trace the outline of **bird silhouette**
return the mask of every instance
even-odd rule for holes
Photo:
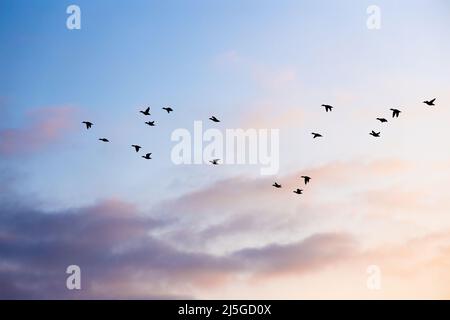
[[[99,140],[103,142],[110,142],[108,139],[104,138],[100,138]]]
[[[370,133],[368,133],[374,137],[380,137],[380,133],[382,132],[378,132],[378,133],[372,130],[372,132]]]
[[[435,103],[436,98],[433,99],[429,101],[426,101],[426,100],[422,102],[428,105],[429,106],[435,106],[434,101]]]
[[[141,157],[148,160],[151,159],[152,159],[151,156],[152,153],[148,153],[144,156]]]
[[[147,125],[151,126],[155,126],[155,121],[149,121],[144,123],[148,124]]]
[[[392,108],[390,109],[393,113],[392,116],[393,118],[397,117],[398,118],[401,112],[401,111],[397,109]]]
[[[276,188],[282,188],[282,186],[276,182],[272,185],[272,186]]]
[[[94,124],[88,121],[83,121],[82,123],[86,125],[86,129],[90,129],[92,126]]]
[[[384,118],[376,118],[377,120],[383,123],[388,122],[388,120]]]
[[[214,159],[209,162],[214,165],[218,165],[219,163],[217,162],[221,160],[219,159]]]
[[[323,104],[320,106],[325,107],[325,111],[327,112],[331,112],[333,108],[333,106],[324,104]]]
[[[150,107],[149,107],[143,111],[140,111],[140,113],[145,114],[143,115],[149,116],[150,114],[149,110],[150,112]]]
[[[141,148],[141,146],[137,145],[132,145],[132,147],[134,147],[137,153],[138,151],[139,153],[139,151]]]
[[[293,191],[294,193],[298,194],[302,194],[303,190],[301,189],[295,189],[297,190]]]
[[[213,116],[208,119],[214,122],[220,122],[220,120],[219,120],[214,116]]]
[[[166,111],[168,112],[166,113],[169,113],[173,111],[173,109],[169,107],[163,107],[162,109]]]
[[[300,177],[304,179],[304,182],[306,186],[310,181],[312,179],[308,176],[302,176]]]
[[[311,133],[312,134],[314,139],[316,138],[323,137],[321,134],[317,133],[313,133],[315,132]]]

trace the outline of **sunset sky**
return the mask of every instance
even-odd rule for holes
[[[99,0],[49,1],[1,0],[0,13],[0,299],[50,299],[136,299],[417,299],[450,299],[450,59],[450,3],[446,0],[380,1],[254,0],[123,1]],[[183,127],[192,133],[195,121],[203,121],[204,129],[280,129],[280,171],[274,176],[260,175],[260,165],[176,165],[171,161],[172,132]],[[82,291],[66,289],[66,269],[70,264],[81,267]],[[81,7],[81,30],[66,29],[66,8],[73,3]],[[381,11],[381,30],[367,29],[368,6],[377,5]],[[367,287],[369,265],[379,267],[382,287],[375,291]],[[143,146],[141,153],[152,152],[153,160],[146,161],[130,147],[132,143]],[[392,119],[390,107],[403,110],[398,119]],[[146,119],[139,111],[150,105],[152,115]],[[435,107],[426,106],[422,101],[437,98]],[[95,123],[89,131],[82,125],[84,119]],[[312,131],[322,132],[324,138],[312,140]],[[329,114],[321,107],[323,103],[336,107]],[[216,125],[207,119],[214,114],[222,121]],[[370,137],[370,130],[381,131],[381,138]],[[170,105],[175,111],[168,115],[161,107]],[[305,188],[301,175],[313,177]],[[302,196],[291,192],[297,187],[305,189]],[[376,117],[386,117],[390,122],[381,125]],[[156,120],[157,127],[145,126],[147,120]],[[102,136],[112,140],[108,145],[97,140]],[[283,185],[282,190],[271,187],[275,180]]]

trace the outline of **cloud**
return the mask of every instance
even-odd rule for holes
[[[231,49],[218,54],[214,59],[214,62],[219,66],[223,67],[227,67],[231,65],[235,65],[241,61],[241,58],[239,54],[236,50],[232,49]]]
[[[425,272],[428,265],[437,274],[444,275],[445,266],[450,256],[448,223],[442,220],[441,235],[429,229],[425,236],[413,238],[415,229],[406,233],[395,227],[395,218],[385,214],[380,217],[362,216],[357,220],[351,212],[368,208],[375,210],[380,206],[399,206],[408,200],[407,196],[397,203],[390,199],[372,195],[373,185],[345,190],[347,204],[341,199],[327,198],[324,193],[336,194],[337,184],[343,189],[352,180],[381,179],[403,174],[411,168],[409,164],[395,159],[383,159],[370,162],[331,163],[308,169],[314,178],[307,194],[295,202],[290,192],[274,193],[271,182],[264,178],[233,177],[159,204],[148,212],[142,212],[132,204],[120,199],[107,199],[86,207],[48,212],[39,209],[36,204],[10,193],[0,198],[0,281],[2,298],[46,299],[51,298],[71,299],[120,298],[152,299],[165,298],[274,298],[313,297],[355,298],[369,296],[365,286],[366,266],[377,263],[382,268],[386,297],[401,297],[407,294],[405,287],[415,288],[415,297],[449,294],[441,285],[434,293],[431,287],[423,293],[419,290],[431,276]],[[82,291],[70,291],[65,288],[66,267],[73,263],[82,268]],[[286,188],[298,183],[299,171],[280,177]],[[340,290],[325,291],[330,280],[338,282]],[[377,234],[377,241],[367,244],[367,233]],[[393,239],[389,234],[393,230],[400,237]],[[317,180],[322,182],[320,190],[316,189]],[[417,250],[428,254],[416,256]]]
[[[295,88],[295,86],[299,86],[297,72],[296,68],[288,66],[276,68],[270,68],[266,66],[254,64],[252,67],[252,75],[255,81],[264,88],[270,90],[277,91],[282,90],[282,92],[288,88]]]
[[[297,243],[277,244],[255,248],[246,248],[223,255],[218,255],[181,250],[152,235],[151,232],[165,226],[168,222],[152,218],[139,212],[132,204],[116,199],[109,199],[87,207],[70,209],[57,212],[45,212],[11,195],[0,202],[0,282],[1,288],[0,299],[45,299],[52,298],[63,299],[84,298],[88,299],[103,298],[169,298],[192,297],[197,290],[219,287],[236,281],[240,274],[246,274],[258,278],[265,273],[288,272],[306,273],[345,257],[352,249],[352,241],[347,236],[335,234],[320,234]],[[73,264],[80,265],[82,272],[82,291],[70,291],[65,288],[66,267]]]
[[[284,108],[279,108],[279,102],[259,102],[251,106],[246,105],[247,112],[244,112],[239,125],[244,128],[278,128],[276,129],[285,128],[296,128],[303,123],[307,115],[306,115],[305,111],[297,106],[291,106]]]
[[[0,295],[3,298],[59,298],[82,297],[89,298],[112,297],[137,297],[131,288],[141,281],[148,286],[139,293],[144,297],[168,296],[164,287],[164,281],[169,282],[183,274],[188,278],[202,277],[202,271],[209,268],[218,271],[226,268],[226,264],[218,263],[219,259],[201,254],[186,254],[177,251],[147,234],[151,230],[159,225],[159,221],[140,215],[132,205],[118,200],[107,200],[89,207],[49,213],[44,212],[22,203],[19,207],[16,200],[9,203],[1,202],[0,219],[0,254],[2,258],[0,265],[0,281],[2,288]],[[82,269],[84,288],[80,293],[68,291],[65,287],[65,269],[72,264],[79,265]],[[122,283],[123,287],[114,287],[118,283]]]
[[[272,185],[274,178],[238,176],[223,179],[205,187],[192,191],[180,196],[161,203],[155,211],[166,217],[174,213],[178,215],[181,221],[192,218],[201,223],[210,217],[216,221],[220,221],[223,227],[223,217],[239,216],[241,220],[246,213],[254,215],[256,210],[260,212],[266,210],[271,212],[278,219],[283,218],[280,214],[295,209],[305,209],[317,204],[318,196],[327,191],[336,192],[336,185],[339,185],[342,192],[347,192],[358,198],[365,189],[373,190],[372,185],[363,186],[355,191],[354,186],[361,186],[361,182],[377,180],[384,184],[390,178],[407,173],[413,166],[410,162],[394,158],[388,159],[378,159],[371,161],[337,161],[301,169],[276,178],[278,182],[282,183],[284,192],[274,193]],[[295,202],[291,201],[294,196],[285,190],[294,190],[303,181],[299,178],[306,173],[313,178],[312,183],[308,185],[308,193],[303,196],[301,202]],[[261,214],[257,217],[264,220],[265,216]],[[320,190],[315,186],[320,185]],[[220,215],[216,214],[219,209]]]
[[[297,68],[291,65],[270,65],[256,61],[248,56],[244,56],[234,48],[217,54],[213,59],[213,63],[224,70],[228,71],[233,67],[235,69],[231,69],[239,74],[241,78],[245,78],[263,89],[272,93],[281,93],[286,94],[291,89],[299,89],[300,82],[299,80]]]
[[[282,273],[292,273],[299,274],[322,268],[338,262],[355,254],[358,250],[358,245],[357,241],[347,234],[335,233],[337,234],[330,233],[328,234],[316,234],[298,242],[283,245],[277,244],[273,244],[260,248],[244,249],[234,253],[233,256],[238,258],[253,269],[265,273],[277,274]]]
[[[0,155],[11,155],[24,154],[39,151],[52,144],[62,139],[67,131],[72,128],[74,124],[73,117],[77,110],[72,107],[52,107],[50,108],[40,108],[27,112],[25,119],[26,124],[23,127],[0,129]]]

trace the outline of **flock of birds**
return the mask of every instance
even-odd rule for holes
[[[94,124],[93,122],[89,121],[84,121],[81,123],[85,125],[87,130],[91,129]],[[150,109],[150,107],[148,107],[144,110],[139,111],[139,113],[141,113],[145,116],[151,116]],[[136,153],[139,153],[140,149],[142,149],[141,145],[133,144],[132,143],[131,147],[134,148]],[[151,160],[152,158],[151,157],[152,153],[147,153],[141,157],[147,160]],[[163,107],[162,110],[164,110],[169,114],[174,111],[171,107]],[[208,119],[216,123],[220,122],[221,121],[214,116],[212,116]],[[220,160],[221,159],[214,159],[210,161],[213,165],[218,165]],[[148,121],[144,123],[148,125],[149,126],[156,126],[155,121]],[[98,140],[102,142],[109,143],[110,141],[109,139],[105,138],[99,138]]]
[[[392,111],[392,118],[397,118],[400,116],[401,110],[393,108],[389,109]],[[422,101],[423,103],[429,106],[435,106],[436,97],[435,99]],[[332,105],[322,104],[321,107],[324,107],[327,113],[332,111],[334,107]],[[305,186],[311,181],[311,177],[305,175],[300,177],[302,178]],[[138,111],[145,116],[150,116],[150,107],[148,107],[144,110]],[[94,124],[89,121],[83,121],[82,123],[86,125],[86,129],[91,129]],[[372,136],[377,138],[381,136],[381,132],[377,132],[373,130],[369,133]],[[313,139],[324,137],[322,134],[316,132],[312,132]],[[131,145],[131,147],[134,148],[136,153],[138,153],[142,147],[136,144]],[[153,159],[151,157],[152,153],[147,153],[141,157],[147,160]],[[171,107],[163,107],[162,110],[164,110],[169,114],[174,111]],[[213,159],[209,162],[213,165],[219,165],[220,159]],[[292,192],[299,195],[303,194],[303,189],[298,188]],[[282,189],[282,185],[275,181],[272,186],[278,189]],[[214,116],[210,116],[209,120],[216,123],[221,121]],[[148,121],[144,123],[150,126],[156,126],[155,121]],[[375,118],[382,123],[386,123],[389,121],[385,118]],[[106,138],[99,138],[98,140],[107,143],[111,141]]]
[[[392,111],[392,118],[397,118],[400,116],[401,110],[393,108],[389,110]],[[436,97],[431,100],[427,100],[423,101],[423,103],[429,106],[435,106]],[[334,107],[332,105],[322,104],[321,107],[324,107],[327,113],[332,111]],[[305,186],[310,182],[311,178],[312,177],[306,176],[301,176],[301,177],[304,181]],[[381,136],[381,132],[377,132],[373,130],[369,133],[372,136],[377,138]],[[322,138],[324,136],[321,134],[316,132],[312,132],[313,138],[314,139],[318,138]],[[282,185],[277,182],[274,182],[272,186],[278,189],[282,188]],[[303,194],[304,189],[297,188],[297,189],[292,192],[298,194]],[[382,123],[386,123],[389,121],[385,118],[375,118]]]

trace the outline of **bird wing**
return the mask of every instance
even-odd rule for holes
[[[430,100],[430,103],[434,103],[436,99],[435,97],[434,99]]]

